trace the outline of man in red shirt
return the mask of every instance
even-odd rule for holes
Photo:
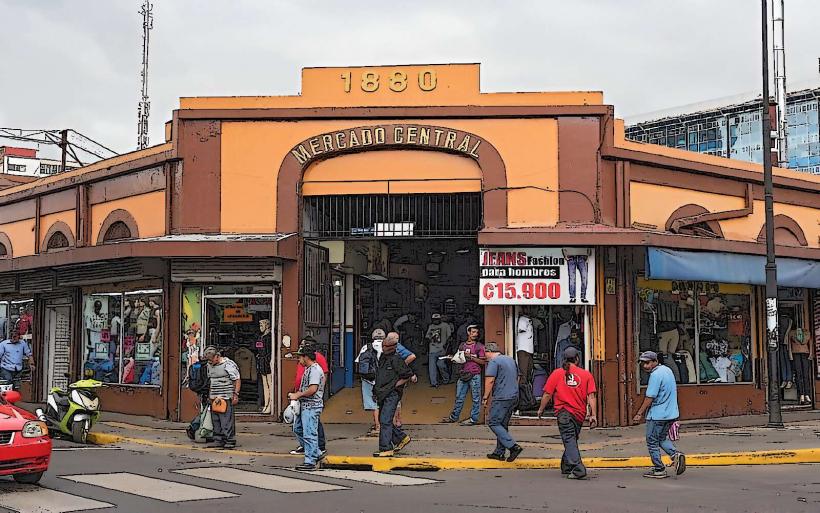
[[[318,363],[325,375],[325,383],[328,382],[329,369],[326,358],[321,354],[317,348],[317,344],[316,340],[309,336],[302,338],[300,346],[304,345],[310,347],[315,353],[316,359],[316,363]],[[326,439],[323,424],[319,418],[318,432],[319,442],[319,446],[322,460],[326,455]],[[295,378],[292,391],[298,391],[306,368],[300,364],[297,364]],[[300,455],[304,454],[304,447],[300,446],[295,449],[290,451],[290,454],[296,455]]]
[[[538,413],[539,418],[552,397],[564,448],[561,463],[561,472],[569,479],[584,479],[588,473],[582,462],[577,442],[584,421],[587,417],[587,407],[589,407],[589,425],[591,429],[597,427],[597,413],[596,388],[593,376],[587,371],[578,366],[580,352],[572,346],[563,351],[563,366],[554,371],[547,380]]]

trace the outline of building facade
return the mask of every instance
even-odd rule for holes
[[[757,163],[763,163],[762,126],[762,101],[758,99],[702,110],[690,111],[632,123],[626,128],[626,137],[631,140]],[[820,87],[789,93],[787,99],[787,150],[788,168],[812,174],[820,174],[820,123],[818,119],[818,99],[820,95]]]
[[[693,419],[766,410],[766,364],[763,301],[763,186],[760,165],[630,141],[600,93],[480,93],[478,64],[304,69],[301,96],[184,98],[166,126],[166,143],[0,192],[0,298],[7,327],[16,327],[32,344],[40,366],[24,385],[29,399],[41,401],[49,389],[84,375],[110,383],[101,393],[105,410],[175,419],[193,417],[197,399],[183,386],[187,369],[207,345],[216,345],[239,364],[243,383],[239,410],[278,419],[294,376],[296,344],[306,334],[318,340],[331,366],[330,394],[339,394],[357,385],[353,360],[374,328],[396,329],[410,348],[424,354],[428,339],[457,338],[471,322],[528,368],[535,391],[566,345],[576,345],[598,381],[603,425],[626,425],[637,410],[645,380],[635,361],[642,350],[660,352],[679,380],[682,416]],[[813,404],[819,370],[813,348],[820,331],[820,177],[775,169],[776,244],[780,264],[783,378],[796,382],[792,334],[810,339],[810,375],[802,374]],[[784,381],[783,398],[797,405],[796,391]]]
[[[61,171],[61,161],[52,159],[42,158],[38,156],[38,150],[31,148],[23,148],[7,146],[0,146],[0,174],[3,174],[26,177],[42,177],[57,174]],[[72,169],[78,166],[71,164],[66,164],[67,169]]]

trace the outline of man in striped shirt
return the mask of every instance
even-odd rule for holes
[[[210,380],[209,398],[212,403],[215,398],[223,398],[227,404],[227,410],[222,413],[212,412],[212,416],[214,431],[214,443],[207,447],[231,449],[236,447],[234,406],[238,403],[241,384],[240,372],[235,362],[228,358],[222,356],[214,346],[208,346],[203,353],[208,362],[208,376]]]

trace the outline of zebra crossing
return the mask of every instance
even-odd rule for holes
[[[397,474],[355,470],[327,469],[311,472],[298,472],[291,469],[273,468],[267,473],[226,466],[204,466],[173,470],[159,477],[154,477],[128,472],[96,473],[60,475],[58,480],[84,486],[83,495],[78,494],[75,487],[71,489],[71,493],[47,487],[19,485],[9,481],[0,481],[0,511],[4,509],[19,513],[67,513],[118,507],[106,496],[105,501],[93,498],[103,490],[123,493],[153,501],[168,503],[182,503],[205,498],[230,500],[242,496],[243,490],[239,488],[229,492],[211,486],[224,488],[226,484],[252,488],[274,493],[296,494],[305,493],[331,493],[351,489],[354,484],[366,486],[421,486],[435,484],[437,480]],[[185,482],[172,480],[170,476],[180,476]]]

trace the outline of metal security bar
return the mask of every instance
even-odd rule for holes
[[[309,196],[304,198],[303,236],[314,239],[331,238],[377,238],[390,237],[397,238],[440,237],[474,237],[482,225],[482,204],[480,193],[455,193],[451,194],[356,195]]]

